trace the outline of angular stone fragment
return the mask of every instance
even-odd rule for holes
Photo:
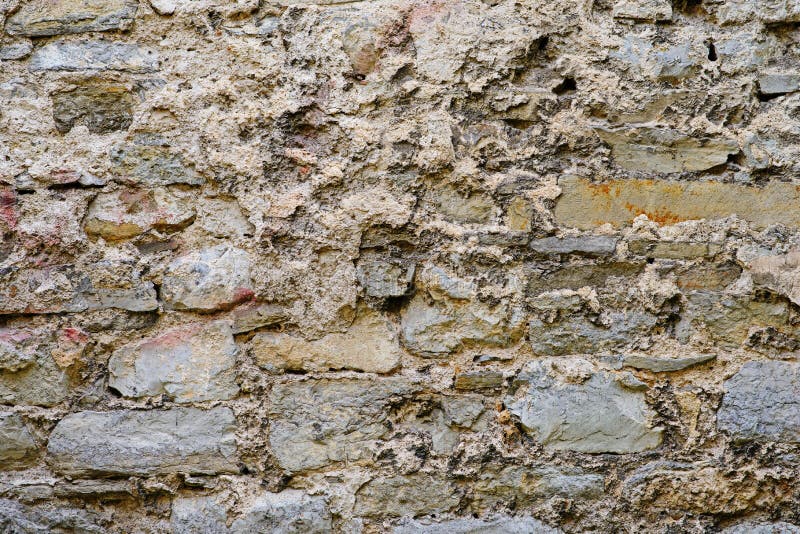
[[[138,0],[30,0],[23,3],[20,9],[7,20],[5,30],[8,34],[38,37],[97,31],[118,30],[126,30],[131,26],[138,7]]]
[[[667,0],[618,0],[614,6],[612,13],[615,18],[639,20],[662,21],[672,19],[672,4]]]
[[[398,297],[407,294],[413,280],[415,269],[414,265],[408,265],[403,263],[383,260],[359,262],[357,273],[359,283],[368,296],[379,298]]]
[[[681,370],[716,359],[716,355],[712,354],[706,354],[697,356],[677,358],[661,358],[638,355],[625,355],[622,359],[622,365],[647,370],[654,372],[671,372]]]
[[[22,419],[19,415],[7,413],[5,414],[0,413],[0,470],[13,468],[22,466],[28,463],[37,450],[36,442]]]
[[[401,352],[396,332],[385,318],[374,312],[364,309],[344,334],[332,333],[317,340],[312,341],[282,333],[265,332],[257,334],[252,341],[252,352],[259,366],[271,370],[291,370],[316,371],[350,369],[376,373],[388,373],[400,364]]]
[[[626,389],[611,375],[600,372],[594,373],[583,383],[571,383],[550,375],[548,362],[530,362],[517,379],[521,385],[515,397],[506,397],[505,404],[508,410],[519,419],[524,429],[549,449],[595,453],[628,453],[639,452],[657,447],[661,441],[661,428],[652,428],[648,421],[653,414],[646,406],[643,394]]]
[[[22,59],[28,56],[32,52],[33,48],[32,42],[28,39],[20,39],[0,44],[0,59],[5,61]]]
[[[237,348],[232,335],[230,323],[225,321],[216,321],[209,323],[200,323],[167,331],[160,336],[122,347],[113,353],[108,364],[110,374],[109,385],[124,396],[137,398],[165,394],[176,402],[192,402],[229,399],[239,391],[235,383],[235,367]]]
[[[778,95],[790,93],[800,90],[800,74],[762,74],[757,80],[760,92],[765,95]]]
[[[0,313],[52,313],[85,311],[88,307],[88,303],[83,291],[91,286],[85,273],[78,271],[71,265],[55,265],[41,268],[31,269],[7,268],[0,275]]]
[[[744,364],[738,373],[724,383],[724,395],[717,416],[717,425],[720,430],[727,432],[737,441],[765,440],[793,443],[800,443],[800,364],[794,362],[774,361],[752,361]]]
[[[116,241],[132,238],[151,229],[162,231],[177,231],[191,224],[195,216],[195,211],[187,198],[173,194],[166,189],[157,188],[148,190],[124,190],[99,194],[91,203],[84,224],[85,232],[90,236],[102,237],[108,241]]]
[[[551,237],[534,240],[528,245],[532,250],[544,254],[583,254],[591,256],[599,256],[610,255],[614,253],[619,239],[615,237],[607,236],[583,236],[579,237]]]
[[[491,389],[501,387],[505,381],[502,373],[494,371],[471,371],[457,374],[455,378],[454,385],[455,389],[470,390]]]
[[[92,83],[53,93],[51,97],[53,104],[53,115],[57,130],[62,133],[66,133],[77,124],[85,124],[89,131],[95,133],[106,133],[119,130],[125,130],[132,124],[135,99],[126,86],[117,84],[101,83]]]
[[[26,506],[16,501],[5,499],[0,499],[0,531],[12,534],[34,534],[57,533],[105,534],[109,531],[90,513],[82,509],[47,506]]]
[[[401,475],[375,478],[363,486],[357,491],[354,513],[361,516],[390,516],[398,517],[437,514],[448,511],[457,506],[460,500],[460,496],[457,490],[451,483],[444,479],[419,473],[406,476]],[[386,505],[391,502],[391,506]]]
[[[794,0],[774,0],[770,1],[748,0],[729,0],[715,5],[717,18],[720,24],[742,23],[752,19],[766,23],[786,23],[800,21],[800,5]]]
[[[747,266],[754,283],[764,286],[785,296],[795,304],[800,305],[800,250],[795,249],[783,255],[765,256],[760,256],[748,262]]]
[[[248,534],[258,532],[281,534],[305,533],[312,534],[328,534],[332,532],[332,518],[324,497],[313,497],[300,490],[285,489],[279,493],[265,493],[259,496],[252,505],[244,511],[241,517],[233,522],[230,528],[230,534]]]
[[[562,267],[540,275],[531,275],[528,282],[527,291],[530,296],[535,296],[545,292],[568,289],[575,290],[585,287],[605,287],[611,280],[618,279],[629,281],[644,270],[643,264],[623,262],[610,262],[585,265],[571,265]]]
[[[739,148],[735,140],[720,138],[703,139],[696,136],[690,136],[671,130],[649,127],[610,129],[597,128],[596,132],[602,140],[611,146],[614,159],[617,164],[629,170],[670,173],[705,170],[718,165],[726,163],[728,156],[737,152]]]
[[[502,298],[490,303],[480,301],[475,283],[470,281],[450,276],[446,271],[437,267],[428,267],[421,274],[418,285],[425,293],[419,292],[402,312],[401,333],[403,344],[409,350],[425,357],[440,357],[459,351],[466,345],[489,346],[507,346],[520,338],[523,330],[523,313],[521,307],[515,304],[512,298]],[[509,285],[514,285],[516,281],[511,281]]]
[[[593,323],[583,316],[573,316],[554,323],[546,323],[539,319],[533,318],[529,324],[529,335],[531,347],[537,354],[550,355],[557,355],[587,353],[594,353],[616,349],[629,345],[645,342],[659,321],[654,315],[632,311],[630,312],[614,312],[607,315],[607,324]]]
[[[0,339],[0,371],[12,372],[16,372],[33,364],[35,358],[32,353],[20,350],[12,343],[6,340]]]
[[[87,271],[89,286],[85,291],[85,295],[89,310],[114,308],[137,312],[152,311],[158,308],[157,296],[156,291],[152,282],[141,280],[142,272],[142,267],[130,261],[120,261],[104,260],[88,266]]]
[[[158,56],[156,52],[129,43],[100,41],[58,41],[46,45],[35,50],[30,61],[29,67],[31,71],[102,71],[109,70],[133,73],[145,73],[152,72],[158,69]]]
[[[721,246],[715,243],[695,242],[672,242],[640,239],[629,241],[628,246],[629,251],[634,254],[667,259],[691,259],[712,256],[720,252]]]
[[[604,480],[602,475],[585,473],[573,470],[560,470],[556,468],[544,467],[531,468],[519,465],[511,465],[498,470],[488,467],[481,472],[474,484],[474,490],[478,501],[479,509],[491,509],[500,503],[512,501],[521,506],[527,506],[551,497],[562,497],[573,501],[592,500],[604,495]]]
[[[358,379],[316,380],[278,384],[274,386],[270,395],[270,411],[271,423],[269,439],[272,450],[280,466],[286,470],[294,472],[321,467],[335,462],[346,461],[355,462],[369,457],[371,443],[380,438],[388,431],[387,408],[392,401],[400,400],[421,388],[403,379],[390,378],[381,380]]]
[[[17,369],[0,369],[0,404],[21,405],[52,406],[62,401],[68,394],[69,379],[64,370],[59,367],[50,353],[50,336],[46,331],[9,329],[0,329],[0,339],[5,345],[13,348],[17,355],[17,362],[13,366]],[[20,368],[20,362],[24,364]]]
[[[214,247],[203,249],[178,258],[171,263],[162,281],[161,296],[166,306],[172,309],[211,311],[229,308],[235,305],[252,299],[254,295],[250,273],[250,259],[246,251],[227,245],[219,245]]]
[[[495,516],[482,519],[457,519],[437,522],[430,520],[406,520],[392,530],[392,534],[558,534],[563,532],[559,529],[553,528],[534,518],[523,516],[512,517],[504,516]]]
[[[800,227],[800,212],[794,208],[800,203],[800,193],[794,184],[786,182],[770,182],[762,187],[707,181],[684,182],[680,181],[628,179],[594,183],[585,179],[572,177],[559,180],[563,192],[556,203],[555,216],[560,225],[586,230],[590,230],[608,222],[616,227],[628,224],[636,217],[643,214],[651,220],[661,224],[674,224],[681,221],[701,219],[717,219],[735,215],[747,221],[755,228],[761,229],[774,224],[783,224],[790,227]]]
[[[144,475],[179,473],[202,474],[237,473],[235,435],[235,419],[230,409],[219,407],[208,410],[189,408],[173,408],[166,410],[94,412],[82,412],[68,415],[60,421],[51,434],[48,445],[49,461],[55,471],[67,476]]]
[[[206,180],[180,155],[170,150],[163,139],[156,137],[150,137],[138,136],[135,144],[119,146],[113,149],[110,154],[112,165],[111,169],[118,180],[136,185],[159,186],[175,184],[202,185]]]

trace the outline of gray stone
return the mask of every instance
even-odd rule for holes
[[[133,496],[137,494],[137,488],[134,480],[83,480],[67,481],[65,480],[57,482],[54,488],[54,495],[60,497],[74,497],[83,498],[95,496],[102,496],[107,499],[112,496],[119,497]]]
[[[251,351],[260,367],[273,371],[295,370],[318,371],[349,369],[375,373],[387,373],[398,367],[402,355],[396,331],[385,317],[368,309],[363,308],[345,333],[331,333],[313,341],[307,341],[303,338],[283,333],[267,332],[256,334],[251,343]]]
[[[277,493],[265,493],[259,496],[252,505],[245,510],[240,518],[233,522],[230,529],[231,534],[248,534],[258,532],[277,534],[329,534],[333,531],[331,514],[324,497],[312,497],[302,491],[287,489]]]
[[[368,296],[379,298],[398,297],[407,294],[413,280],[415,269],[414,265],[408,265],[398,261],[379,260],[358,262],[357,275],[359,283]]]
[[[612,13],[615,18],[639,20],[662,21],[672,19],[672,4],[667,0],[618,0],[614,6]]]
[[[557,534],[563,531],[553,528],[534,518],[523,516],[514,517],[502,516],[495,516],[481,519],[459,519],[437,522],[429,520],[417,520],[407,519],[392,530],[393,534]]]
[[[28,56],[33,51],[33,43],[28,39],[19,39],[10,42],[0,43],[0,60],[6,61],[22,59]]]
[[[524,429],[549,449],[595,453],[626,453],[639,452],[657,447],[661,441],[661,428],[652,428],[647,420],[654,415],[646,406],[643,394],[626,389],[611,375],[601,372],[594,373],[582,383],[573,383],[550,376],[548,362],[532,362],[525,366],[517,380],[522,384],[516,395],[505,399],[505,405],[512,414],[518,417]]]
[[[84,290],[88,290],[91,284],[86,274],[77,270],[71,265],[54,265],[45,267],[28,269],[12,267],[4,270],[0,276],[0,314],[80,312],[88,309],[89,305]]]
[[[166,410],[137,411],[125,410],[106,412],[82,412],[68,415],[60,421],[51,434],[47,448],[50,464],[56,472],[73,477],[113,475],[145,475],[179,473],[200,474],[237,473],[235,434],[235,419],[230,409],[219,407],[208,410],[189,408],[173,408]]]
[[[594,500],[604,495],[604,480],[602,475],[589,474],[578,471],[563,471],[550,467],[531,468],[517,465],[511,465],[498,470],[487,467],[478,477],[474,484],[474,491],[479,499],[480,509],[491,509],[504,502],[514,501],[520,506],[528,506],[545,499],[559,497],[576,501]]]
[[[437,514],[451,510],[458,505],[460,498],[458,490],[448,480],[419,473],[406,476],[401,475],[375,478],[364,485],[357,491],[354,513],[361,516],[391,516],[398,517]]]
[[[786,522],[750,521],[751,522],[743,522],[726,528],[721,531],[721,534],[800,534],[800,527]]]
[[[290,316],[286,307],[277,304],[257,302],[247,305],[243,305],[236,308],[230,313],[229,317],[232,322],[233,333],[236,334],[247,332],[263,327],[277,325],[285,322],[289,320]]]
[[[109,531],[100,525],[94,516],[84,510],[51,506],[42,506],[30,507],[14,501],[0,498],[0,531],[11,534],[37,534],[60,533],[103,534]]]
[[[158,54],[152,50],[141,48],[137,45],[123,42],[89,41],[70,42],[60,41],[47,44],[35,50],[30,61],[29,67],[31,71],[102,71],[109,70],[133,73],[144,73],[153,72],[158,69]]]
[[[713,354],[706,354],[697,356],[678,358],[660,358],[641,355],[625,355],[622,359],[622,365],[647,370],[654,372],[671,372],[678,371],[713,360],[717,357]]]
[[[107,133],[119,130],[127,130],[132,122],[135,99],[125,85],[95,82],[73,87],[53,93],[51,97],[53,104],[53,115],[57,130],[62,133],[68,132],[77,124],[85,124],[88,130],[93,133]]]
[[[795,304],[800,305],[800,250],[794,249],[785,254],[760,256],[753,259],[746,264],[754,283],[768,288],[785,296]]]
[[[35,454],[37,450],[36,442],[21,417],[15,414],[4,414],[0,413],[0,470],[19,467],[28,463]]]
[[[794,0],[760,1],[747,0],[728,0],[715,5],[716,16],[720,24],[730,24],[741,23],[751,20],[755,20],[767,23],[784,23],[800,21],[800,5]]]
[[[8,34],[38,37],[97,31],[125,30],[130,28],[138,7],[138,0],[29,0],[6,21],[5,30]]]
[[[800,74],[761,74],[758,79],[759,90],[762,94],[769,95],[780,95],[794,92],[800,90]]]
[[[123,396],[136,398],[165,394],[176,402],[192,402],[229,399],[236,395],[238,388],[235,383],[235,368],[237,350],[229,321],[215,321],[210,323],[202,323],[171,329],[156,337],[122,347],[113,353],[108,364],[110,374],[109,386],[120,392]]]
[[[253,298],[252,283],[250,276],[250,260],[246,251],[227,245],[219,245],[214,247],[200,250],[178,258],[170,264],[162,281],[161,296],[166,306],[170,309],[211,311],[229,308],[237,304]]]
[[[737,441],[768,440],[795,443],[800,443],[800,364],[794,362],[772,361],[752,361],[744,364],[738,373],[724,383],[724,395],[717,416],[717,425],[720,430],[727,432]]]
[[[162,138],[149,136],[138,136],[135,144],[118,146],[110,152],[110,157],[115,178],[121,181],[137,185],[158,186],[175,184],[202,185],[205,181],[204,177],[198,174],[191,164],[186,161],[181,155],[173,152]]]
[[[270,411],[271,423],[269,441],[278,463],[282,468],[293,472],[316,468],[342,461],[356,462],[370,457],[371,444],[385,435],[389,430],[387,407],[393,402],[404,398],[421,388],[403,379],[393,378],[378,380],[349,378],[336,380],[314,380],[276,384],[270,395]]]
[[[642,264],[623,262],[611,262],[587,265],[571,265],[556,269],[539,275],[531,274],[527,286],[527,293],[533,297],[544,292],[566,289],[577,290],[583,287],[595,287],[599,288],[605,286],[614,279],[620,279],[630,282],[636,276],[642,272],[644,268]],[[561,296],[573,300],[579,296],[572,294]]]
[[[537,252],[545,254],[583,254],[591,256],[602,256],[614,254],[619,238],[608,236],[580,236],[578,237],[551,237],[534,240],[528,245],[531,249]]]
[[[229,534],[226,524],[227,516],[225,507],[213,497],[181,497],[173,500],[170,522],[173,534]]]
[[[729,155],[737,153],[739,149],[736,140],[721,138],[702,138],[698,136],[689,136],[677,131],[654,127],[626,127],[617,129],[599,128],[595,131],[602,140],[611,146],[614,159],[617,164],[629,170],[669,173],[704,170],[726,163]]]
[[[152,282],[141,280],[142,268],[134,262],[105,260],[89,265],[86,270],[89,287],[85,289],[85,296],[89,310],[107,309],[111,308],[139,312],[152,311],[158,309],[157,293]]]
[[[8,346],[13,347],[16,352],[23,355],[22,360],[30,362],[21,367],[15,364],[16,370],[0,370],[0,404],[21,405],[52,406],[62,401],[68,394],[69,380],[65,371],[59,367],[51,355],[48,343],[50,336],[48,332],[36,330],[0,329],[0,339]]]
[[[636,239],[628,242],[628,248],[631,253],[641,255],[652,257],[670,259],[693,259],[713,256],[721,251],[720,244],[700,242],[672,242],[643,239]]]
[[[646,343],[658,320],[654,315],[631,311],[629,312],[611,312],[605,318],[606,324],[596,324],[590,321],[584,316],[573,316],[554,323],[547,323],[535,318],[529,322],[529,335],[531,347],[537,354],[550,355],[558,355],[602,352]]]

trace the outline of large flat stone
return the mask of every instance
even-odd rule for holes
[[[448,511],[458,505],[460,497],[454,485],[443,478],[418,473],[406,476],[401,475],[375,478],[360,488],[356,494],[355,514],[365,516],[393,516],[398,517],[437,514]]]
[[[660,443],[662,430],[658,428],[652,428],[648,420],[653,415],[646,405],[643,393],[627,390],[611,375],[597,371],[580,383],[573,383],[554,375],[551,364],[546,362],[529,362],[518,377],[518,381],[521,385],[516,395],[506,398],[505,405],[512,414],[518,417],[524,429],[547,448],[558,450],[568,450],[591,453],[628,453],[639,452],[657,447]]]
[[[77,124],[85,124],[88,130],[93,133],[107,133],[120,130],[126,130],[132,123],[135,98],[126,86],[119,84],[115,84],[99,82],[91,82],[53,93],[51,97],[53,104],[53,116],[58,132],[65,133],[69,131]]]
[[[58,41],[46,45],[35,50],[30,60],[29,67],[31,71],[67,71],[88,72],[109,70],[133,73],[144,73],[153,72],[158,69],[158,54],[153,50],[141,48],[135,44],[120,42],[94,41],[78,41],[74,42]]]
[[[602,352],[647,342],[658,321],[655,316],[640,312],[631,311],[629,312],[615,312],[608,314],[608,325],[596,324],[590,321],[584,316],[573,316],[554,323],[546,323],[539,319],[532,319],[529,324],[529,336],[531,348],[538,354],[549,355],[558,355]]]
[[[131,26],[138,7],[138,0],[29,0],[22,3],[21,8],[8,19],[4,30],[11,35],[21,35],[35,37],[114,30],[126,30]]]
[[[276,384],[270,395],[270,411],[271,423],[269,440],[274,454],[280,466],[289,471],[299,471],[317,468],[337,462],[346,461],[355,462],[369,457],[371,443],[385,435],[389,429],[387,408],[392,401],[402,399],[421,388],[402,379],[394,378],[379,380],[349,379],[335,380],[314,380]]]
[[[248,534],[258,532],[281,534],[329,534],[333,531],[331,514],[324,497],[318,496],[311,496],[299,490],[286,489],[278,493],[267,492],[257,497],[254,503],[243,512],[242,516],[233,522],[229,530],[230,534]]]
[[[229,321],[216,321],[209,323],[200,323],[170,330],[157,337],[122,347],[113,353],[108,364],[110,374],[109,386],[120,392],[123,396],[136,398],[165,394],[178,402],[189,402],[230,399],[239,391],[235,381],[235,366],[237,350]]]
[[[737,374],[725,381],[723,399],[717,415],[717,425],[720,430],[727,432],[737,441],[766,440],[795,443],[800,443],[800,364],[795,362],[773,361],[752,361],[744,364]]]
[[[28,506],[9,499],[0,499],[0,531],[11,534],[34,534],[57,533],[105,534],[109,531],[102,524],[97,517],[83,509],[57,506]]]
[[[393,534],[557,534],[563,531],[553,528],[534,518],[526,516],[508,517],[503,515],[479,519],[458,519],[442,521],[428,520],[406,520],[392,530]]]
[[[189,408],[141,411],[123,410],[107,412],[82,412],[68,415],[60,421],[51,434],[47,449],[51,466],[59,473],[76,477],[114,475],[146,475],[176,473],[212,474],[237,472],[235,436],[235,420],[231,409],[219,407],[208,410]]]
[[[396,332],[386,318],[374,312],[364,310],[344,334],[333,333],[313,341],[307,341],[302,338],[282,333],[266,332],[257,334],[252,341],[252,351],[259,366],[271,370],[287,370],[318,371],[348,369],[377,373],[388,373],[399,365],[402,354]]]
[[[646,215],[650,220],[663,224],[674,224],[682,221],[702,219],[717,219],[735,215],[747,221],[755,228],[761,229],[774,224],[782,224],[792,227],[800,226],[800,212],[795,208],[800,202],[800,192],[794,184],[782,182],[771,182],[762,187],[707,181],[685,182],[679,181],[628,179],[594,183],[586,179],[569,177],[558,180],[562,191],[555,208],[555,218],[560,225],[589,230],[606,223],[619,227],[628,224],[638,215]]]

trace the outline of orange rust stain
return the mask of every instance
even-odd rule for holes
[[[630,203],[626,203],[625,208],[634,215],[634,217],[644,214],[652,221],[661,224],[673,224],[684,221],[689,219],[680,216],[675,213],[665,209],[662,209],[654,211],[648,211],[635,206]]]

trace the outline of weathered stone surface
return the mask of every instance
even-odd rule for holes
[[[101,193],[91,203],[84,224],[85,231],[90,236],[101,237],[108,241],[129,239],[152,229],[166,232],[179,230],[191,224],[195,216],[195,211],[188,198],[174,194],[165,189],[135,190],[125,189],[114,193]]]
[[[582,236],[580,237],[565,237],[561,238],[553,237],[539,239],[532,241],[529,245],[531,249],[537,252],[545,254],[583,254],[591,256],[599,256],[612,255],[615,251],[618,238],[609,236]]]
[[[141,186],[159,186],[175,184],[201,185],[206,181],[181,155],[172,151],[166,144],[165,140],[156,136],[138,136],[134,144],[118,146],[111,151],[110,157],[115,178],[123,182]]]
[[[33,49],[32,42],[28,39],[18,39],[13,41],[0,43],[0,60],[6,61],[22,59],[30,55]]]
[[[37,453],[38,449],[37,445],[34,439],[23,420],[19,415],[7,413],[5,414],[0,413],[0,470],[8,469],[18,467],[30,462],[31,458]]]
[[[158,69],[158,56],[155,51],[141,48],[137,45],[121,42],[87,41],[58,41],[46,45],[35,50],[28,66],[33,71],[77,71],[82,72],[103,71],[107,70],[134,73],[143,73],[152,72]]]
[[[524,507],[553,497],[559,497],[577,501],[593,500],[602,497],[604,490],[604,481],[602,475],[584,473],[576,470],[566,471],[548,467],[530,468],[522,466],[510,466],[500,469],[487,468],[479,476],[474,486],[480,509],[491,509],[497,504],[511,500]]]
[[[735,0],[721,3],[716,6],[716,15],[721,24],[741,23],[753,19],[767,23],[793,22],[800,20],[800,6],[794,0],[783,0],[762,2],[747,0]]]
[[[663,224],[672,224],[682,221],[697,219],[716,219],[737,215],[759,229],[774,224],[782,224],[793,227],[800,227],[800,216],[793,207],[800,201],[800,193],[792,183],[770,182],[762,187],[729,184],[709,181],[691,182],[644,180],[613,180],[596,184],[582,178],[564,178],[558,182],[563,192],[556,205],[555,216],[559,223],[566,226],[589,230],[605,223],[620,226],[628,224],[638,215],[646,215],[650,220]]]
[[[528,295],[535,296],[545,292],[564,289],[577,290],[584,287],[603,287],[613,279],[630,280],[644,270],[644,266],[640,264],[624,262],[611,262],[586,265],[570,265],[540,274],[531,273],[527,286]]]
[[[628,250],[634,254],[652,257],[670,259],[692,259],[712,256],[720,252],[721,248],[718,244],[701,242],[669,242],[653,240],[639,239],[628,242]]]
[[[672,4],[666,0],[618,0],[614,6],[613,11],[613,16],[617,18],[639,20],[648,20],[657,21],[670,20],[672,17]]]
[[[505,381],[502,373],[494,371],[471,371],[457,374],[455,378],[454,385],[455,389],[470,390],[491,389],[501,387]]]
[[[225,507],[213,497],[181,497],[173,500],[170,521],[173,534],[228,534],[229,531],[226,524],[227,516]]]
[[[780,95],[794,92],[800,90],[800,74],[762,74],[757,80],[760,92],[765,95]]]
[[[533,534],[557,534],[561,531],[531,517],[521,516],[516,517],[496,516],[482,519],[459,519],[439,522],[420,520],[407,520],[402,522],[400,526],[393,528],[393,534]]]
[[[135,99],[126,86],[117,84],[101,83],[81,85],[53,93],[51,97],[53,104],[53,115],[57,130],[62,133],[68,132],[77,124],[85,124],[89,131],[95,133],[106,133],[119,130],[125,130],[132,124]]]
[[[754,283],[764,286],[785,296],[795,304],[800,305],[800,250],[793,250],[783,255],[761,256],[755,258],[747,264],[748,269],[751,274]]]
[[[89,513],[81,509],[46,506],[29,507],[9,499],[0,499],[0,530],[13,534],[64,532],[76,532],[90,534],[104,534],[108,530]]]
[[[548,448],[593,453],[626,453],[639,452],[657,447],[661,441],[661,428],[652,428],[648,420],[653,415],[646,405],[642,394],[625,389],[613,376],[600,372],[592,374],[581,383],[571,383],[552,376],[552,367],[546,362],[530,362],[524,369],[517,379],[520,386],[516,396],[506,398],[505,405],[512,414],[518,417],[525,430]]]
[[[664,358],[652,357],[641,355],[634,355],[631,354],[622,356],[622,365],[647,370],[654,372],[669,372],[678,371],[716,359],[716,355],[712,354],[685,357],[671,358]]]
[[[743,522],[726,528],[721,531],[724,534],[796,534],[800,533],[800,527],[786,522],[769,522],[765,521],[761,522],[755,521],[750,522]]]
[[[532,319],[529,324],[529,336],[531,347],[537,354],[550,355],[558,355],[602,352],[638,344],[646,345],[650,334],[658,323],[657,317],[649,314],[631,311],[632,312],[612,312],[592,323],[586,316],[575,316],[553,323],[546,323],[539,319]]]
[[[415,269],[413,264],[409,265],[403,262],[379,260],[360,262],[358,266],[357,275],[359,283],[365,291],[368,296],[380,298],[397,297],[407,294],[414,278]]]
[[[0,339],[0,371],[11,372],[15,372],[28,367],[33,364],[35,359],[33,354],[20,350],[12,343],[4,339]]]
[[[289,370],[318,371],[348,369],[377,373],[388,373],[400,364],[401,352],[395,330],[385,318],[374,312],[364,309],[344,334],[333,333],[313,341],[307,341],[302,338],[282,333],[265,332],[256,335],[252,342],[252,351],[259,366],[269,370]]]
[[[237,472],[234,416],[230,409],[221,407],[208,410],[189,408],[173,408],[168,410],[93,412],[82,412],[68,415],[57,424],[50,437],[47,449],[51,465],[57,472],[74,477],[101,475],[145,475],[175,473],[213,474]]]
[[[245,510],[241,517],[235,520],[230,527],[231,534],[246,534],[256,532],[268,532],[278,534],[326,534],[333,531],[331,514],[324,497],[313,497],[299,490],[286,489],[278,493],[265,493],[259,496],[252,505]]]
[[[383,515],[396,516],[416,516],[428,514],[437,514],[448,511],[458,505],[461,497],[453,484],[439,477],[419,473],[414,475],[381,477],[373,479],[360,488],[356,494],[355,513],[362,516]],[[385,506],[389,502],[393,503],[391,507]]]
[[[237,393],[234,365],[236,361],[237,347],[233,339],[230,322],[217,321],[212,323],[196,324],[169,330],[157,337],[122,347],[113,353],[108,364],[110,374],[109,385],[124,396],[137,398],[164,394],[178,402],[191,402],[229,399]]]
[[[725,381],[723,398],[717,417],[717,425],[720,430],[727,432],[737,441],[754,440],[770,440],[795,443],[800,442],[800,365],[793,362],[769,361],[754,361],[745,363],[736,375]]]
[[[422,356],[437,357],[461,350],[465,346],[506,346],[521,338],[524,323],[521,307],[514,304],[511,298],[502,299],[498,304],[480,302],[475,284],[449,275],[443,268],[429,267],[422,272],[418,285],[426,293],[418,293],[403,311],[401,326],[401,339],[407,349]]]
[[[255,302],[237,307],[231,311],[229,317],[232,322],[232,329],[234,334],[252,331],[262,327],[276,325],[286,322],[290,317],[286,307],[277,304],[258,302]]]
[[[344,461],[355,462],[369,457],[371,443],[380,438],[388,431],[386,407],[393,401],[402,399],[421,388],[402,379],[389,378],[382,380],[354,379],[330,380],[315,380],[275,384],[270,395],[271,423],[269,441],[279,465],[290,472],[317,468],[336,462]]]
[[[229,308],[239,303],[253,299],[252,282],[250,275],[250,260],[246,251],[227,245],[204,249],[178,258],[171,263],[162,281],[161,296],[166,305],[173,309],[210,311]]]
[[[633,129],[597,129],[596,131],[602,140],[611,146],[614,159],[617,164],[629,170],[668,173],[705,170],[726,163],[728,156],[739,151],[738,144],[733,140],[722,138],[699,139],[694,136],[688,136],[678,132],[659,128],[642,127]]]
[[[627,501],[656,510],[668,510],[677,509],[691,511],[695,513],[732,514],[745,510],[757,494],[757,488],[752,484],[743,483],[742,479],[724,469],[711,465],[684,463],[668,461],[654,461],[637,469],[624,481],[623,492]]]
[[[22,35],[36,37],[96,31],[125,30],[131,26],[138,7],[138,0],[30,0],[23,3],[20,9],[6,21],[5,31],[12,35]]]

